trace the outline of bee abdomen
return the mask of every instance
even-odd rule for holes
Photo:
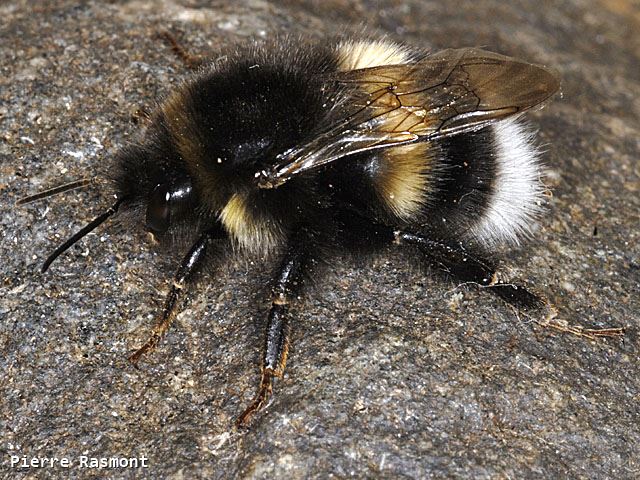
[[[433,146],[437,151],[433,169],[437,190],[429,207],[429,227],[466,239],[475,241],[487,247],[503,243],[518,243],[520,238],[529,234],[541,209],[543,188],[537,148],[533,144],[531,133],[517,121],[505,120],[475,132],[462,134],[444,139]]]
[[[530,235],[537,218],[543,209],[543,193],[545,188],[541,180],[542,174],[539,159],[539,150],[533,142],[534,133],[515,120],[505,120],[492,127],[493,138],[492,147],[494,151],[493,159],[495,172],[491,190],[484,214],[473,228],[471,234],[485,243],[494,244],[503,242],[518,243],[519,239]]]
[[[385,39],[365,40],[357,40],[351,39],[340,42],[336,48],[336,57],[338,69],[344,71],[368,68],[384,65],[402,64],[410,62],[415,54],[408,48]]]

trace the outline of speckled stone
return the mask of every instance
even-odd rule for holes
[[[640,474],[640,372],[637,330],[640,322],[640,9],[632,0],[502,1],[355,0],[221,1],[36,2],[9,0],[0,3],[0,206],[0,319],[0,473],[3,478],[347,478],[637,478]],[[544,109],[530,115],[545,148],[546,182],[554,191],[534,240],[520,250],[504,252],[505,271],[546,293],[559,309],[561,319],[587,327],[626,326],[625,339],[590,341],[539,327],[489,295],[433,279],[393,251],[365,260],[340,259],[298,310],[287,376],[277,385],[275,399],[249,432],[235,432],[232,421],[255,393],[267,302],[268,265],[232,260],[201,284],[159,349],[134,369],[125,359],[147,337],[177,259],[154,249],[142,233],[115,222],[83,240],[42,276],[38,267],[54,246],[109,205],[109,194],[96,187],[16,209],[15,200],[42,188],[100,172],[114,152],[139,130],[131,115],[138,107],[150,108],[188,73],[157,34],[167,28],[191,51],[215,58],[220,46],[286,32],[318,37],[363,26],[400,41],[433,48],[477,46],[556,67],[563,81],[562,93]],[[78,466],[80,455],[99,457],[148,457],[147,468],[89,469]],[[10,456],[71,458],[71,468],[11,469]]]

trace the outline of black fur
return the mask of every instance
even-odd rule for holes
[[[435,158],[435,168],[438,173],[434,179],[437,190],[427,212],[427,231],[438,232],[439,238],[446,237],[455,240],[462,235],[483,216],[489,205],[496,180],[496,157],[493,127],[486,127],[478,131],[457,135],[443,139],[434,144]]]
[[[275,164],[278,154],[299,144],[330,124],[331,115],[344,99],[344,94],[322,79],[337,68],[335,55],[330,47],[286,46],[277,43],[263,48],[253,47],[233,52],[223,61],[206,68],[183,88],[181,99],[184,131],[172,132],[171,120],[164,111],[156,114],[141,143],[123,149],[118,156],[113,175],[119,198],[126,198],[125,207],[141,217],[151,192],[160,183],[176,184],[189,178],[194,186],[192,214],[182,218],[163,238],[170,242],[191,223],[194,227],[192,238],[217,220],[217,216],[233,193],[242,192],[248,195],[255,217],[278,223],[280,230],[290,233],[303,226],[314,232],[311,237],[323,250],[351,248],[359,250],[366,245],[368,250],[379,243],[368,233],[371,229],[364,221],[406,224],[393,216],[379,199],[366,171],[380,153],[376,151],[345,158],[322,170],[302,176],[275,190],[259,190],[255,184],[254,173]],[[481,217],[488,204],[495,172],[492,131],[489,127],[482,130],[444,139],[433,145],[433,167],[436,191],[425,207],[408,226],[424,232],[437,231],[440,238],[454,239]],[[175,141],[176,135],[189,135],[191,143],[198,145],[200,154],[185,159]]]

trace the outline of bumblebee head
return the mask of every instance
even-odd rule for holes
[[[200,214],[197,208],[199,196],[186,170],[182,168],[178,158],[168,142],[161,148],[157,148],[157,143],[127,146],[116,155],[116,167],[111,179],[115,185],[116,197],[122,200],[122,211],[135,222],[142,225],[150,232],[159,237],[174,234],[183,224],[196,222]]]

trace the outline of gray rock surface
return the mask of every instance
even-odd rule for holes
[[[637,478],[640,474],[638,323],[640,319],[640,8],[630,0],[513,1],[479,0],[461,2],[301,0],[273,3],[262,1],[137,0],[103,3],[7,1],[0,3],[0,259],[0,453],[2,478],[271,478],[382,477],[405,478]],[[626,326],[624,339],[591,341],[549,330],[521,318],[492,296],[431,279],[393,252],[360,261],[341,259],[299,310],[286,378],[278,384],[273,402],[248,432],[235,432],[231,423],[255,392],[267,301],[268,267],[234,260],[200,285],[160,348],[135,370],[125,359],[147,337],[177,259],[151,248],[143,233],[114,224],[89,236],[43,275],[37,270],[50,249],[110,204],[99,188],[64,195],[22,208],[13,207],[17,198],[42,188],[96,173],[138,128],[131,119],[136,107],[151,106],[187,73],[156,33],[170,28],[191,52],[215,56],[220,46],[285,31],[319,37],[363,25],[400,41],[433,48],[477,46],[556,67],[563,79],[562,95],[531,117],[546,148],[547,182],[554,192],[534,241],[519,251],[505,252],[504,270],[547,293],[567,321],[587,327]],[[148,457],[148,468],[89,469],[78,466],[79,455],[98,457]],[[71,468],[11,469],[10,456],[71,458]]]

